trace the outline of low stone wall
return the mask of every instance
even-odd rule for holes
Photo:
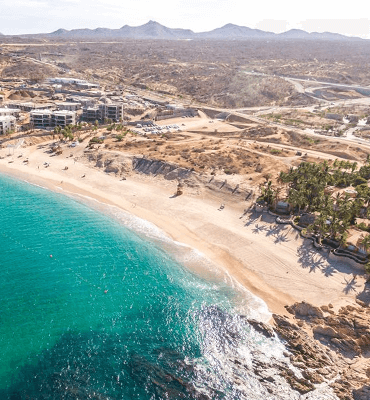
[[[345,261],[353,267],[357,269],[358,271],[363,272],[364,270],[364,264],[361,263],[357,261],[356,260],[355,258],[350,256],[351,255],[344,255],[336,254],[334,249],[334,251],[330,251],[328,257],[329,260],[334,261],[343,262],[343,258],[345,258]]]
[[[309,234],[305,234],[302,232],[304,228],[297,225],[290,219],[285,219],[279,215],[272,212],[265,207],[256,204],[254,208],[256,212],[266,212],[271,215],[276,217],[275,222],[279,224],[288,224],[300,232],[300,236],[304,238],[312,241],[313,245],[317,250],[322,251],[328,251],[328,260],[344,262],[344,259],[352,266],[362,272],[364,271],[364,265],[368,263],[368,259],[360,259],[353,254],[347,251],[343,250],[333,249],[329,246],[318,243],[316,236]]]

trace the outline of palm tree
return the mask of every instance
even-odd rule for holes
[[[273,204],[273,208],[276,208],[277,204],[279,200],[279,196],[282,190],[282,188],[281,187],[277,187],[274,191],[273,199],[274,197]]]
[[[314,230],[317,234],[317,241],[320,245],[321,243],[322,238],[328,231],[328,222],[327,224],[328,219],[326,215],[325,214],[321,214],[318,218],[316,218],[314,223],[313,224],[313,228]]]
[[[363,235],[360,239],[360,243],[361,247],[366,251],[367,254],[369,247],[370,249],[370,236],[369,234],[364,237]]]
[[[273,181],[269,180],[266,185],[261,186],[261,194],[264,201],[268,204],[272,204],[272,203],[274,196],[274,191],[272,187],[272,182]]]
[[[301,208],[304,207],[305,203],[305,199],[304,192],[301,190],[291,189],[289,192],[288,198],[288,202],[292,205],[292,208],[298,207],[298,213],[300,213]]]
[[[348,238],[348,232],[346,231],[344,231],[341,236],[339,242],[340,240],[340,244],[343,249],[344,247],[345,249],[346,245]]]

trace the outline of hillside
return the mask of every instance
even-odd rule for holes
[[[321,33],[309,33],[302,30],[292,29],[286,32],[278,34],[248,27],[235,25],[230,23],[210,31],[196,33],[189,29],[169,28],[155,21],[152,20],[147,23],[136,27],[125,25],[118,29],[101,28],[91,29],[72,29],[74,30],[59,29],[51,33],[47,33],[35,35],[21,35],[23,36],[65,39],[91,38],[98,39],[114,38],[119,39],[125,39],[129,38],[138,39],[164,39],[168,40],[191,39],[207,39],[230,40],[268,39],[277,40],[303,39],[306,40],[335,40],[337,41],[362,40],[364,39],[349,37],[334,33],[327,32]]]

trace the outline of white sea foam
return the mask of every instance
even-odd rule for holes
[[[272,398],[257,379],[253,379],[252,361],[256,352],[260,352],[262,358],[284,360],[298,377],[299,371],[293,367],[285,356],[286,348],[277,338],[267,339],[253,329],[245,331],[244,319],[237,315],[224,318],[222,312],[218,313],[200,312],[200,325],[204,327],[203,337],[204,351],[207,363],[198,363],[200,383],[213,369],[212,377],[207,378],[212,387],[222,387],[223,382],[228,382],[236,387],[236,392],[249,393],[245,396],[233,397],[233,393],[226,395],[226,399],[236,399],[234,398],[253,400],[267,399],[272,400],[282,399],[299,400],[337,400],[337,398],[327,383],[320,384],[314,391],[302,396],[285,385],[281,387],[281,397]],[[188,280],[183,284],[196,285],[198,290],[217,290],[221,287],[220,282],[227,282],[230,287],[237,295],[237,302],[236,311],[245,314],[250,318],[265,320],[271,316],[266,304],[247,290],[240,284],[231,278],[229,274],[216,266],[199,251],[190,247],[185,244],[174,241],[164,232],[152,223],[135,216],[116,207],[104,204],[90,197],[67,193],[70,197],[79,200],[87,205],[116,219],[123,225],[153,241],[171,252],[178,261],[194,270],[195,265],[202,276],[207,275],[210,279],[204,285],[197,280]],[[243,362],[251,368],[250,374],[243,368],[236,370],[236,365],[231,361],[238,355]],[[227,339],[236,337],[241,339],[231,341],[228,346]],[[26,183],[45,189],[47,188],[28,182]],[[213,315],[221,317],[213,322]],[[237,334],[229,336],[229,332]]]
[[[69,197],[81,202],[102,213],[108,215],[118,221],[126,227],[140,235],[144,236],[169,252],[179,263],[188,267],[193,271],[196,271],[203,276],[210,280],[222,281],[231,287],[238,296],[235,306],[238,313],[245,314],[249,317],[260,321],[267,322],[271,319],[271,313],[268,308],[266,303],[248,290],[231,276],[226,270],[221,268],[211,261],[200,251],[180,242],[174,240],[161,229],[154,224],[121,209],[113,205],[109,205],[92,197],[67,191],[60,187],[56,187],[60,192]],[[26,183],[45,190],[50,190],[46,187],[26,180],[22,180]]]
[[[103,213],[112,217],[126,227],[152,241],[168,252],[181,264],[196,272],[207,279],[215,283],[218,289],[217,283],[221,282],[225,283],[234,291],[236,296],[235,307],[236,312],[247,315],[250,318],[265,322],[268,322],[271,318],[271,313],[264,301],[249,291],[237,281],[224,269],[216,265],[198,250],[191,247],[183,243],[174,240],[161,229],[154,224],[148,221],[136,216],[113,205],[109,205],[89,196],[67,192],[63,192],[74,198],[82,200],[82,202]]]
[[[33,186],[47,190],[48,190],[47,187],[31,182],[30,182],[26,180],[24,180],[24,182],[32,186]]]
[[[197,290],[219,290],[220,286],[217,282],[224,281],[237,295],[235,312],[260,321],[266,322],[270,320],[271,314],[265,302],[250,292],[243,286],[229,275],[227,271],[220,269],[201,252],[183,243],[175,241],[162,230],[152,223],[113,206],[102,203],[94,199],[84,196],[85,200],[93,201],[100,211],[111,216],[130,229],[152,241],[171,253],[177,261],[186,266],[190,266],[193,271],[195,265],[202,276],[208,273],[207,277],[211,279],[214,284],[201,284],[197,281],[188,281],[183,284],[198,285]],[[251,364],[255,352],[262,353],[267,360],[283,360],[297,377],[302,378],[301,372],[291,364],[289,358],[286,357],[286,347],[277,337],[268,339],[253,329],[248,333],[242,333],[243,338],[234,349],[245,364]],[[234,376],[235,372],[235,365],[230,363],[231,358],[220,352],[219,345],[214,340],[223,340],[224,334],[214,335],[207,329],[205,330],[212,336],[205,348],[205,356],[207,360],[207,365],[202,373],[203,378],[209,374],[209,365],[215,371],[218,378],[210,379],[215,388],[219,385],[217,380],[228,380],[227,375]],[[311,392],[301,395],[287,386],[278,386],[281,393],[281,399],[302,400],[339,400],[327,383],[321,383]],[[255,379],[251,379],[251,375],[246,374],[240,389],[249,393],[247,397],[240,396],[240,399],[260,399],[264,396],[268,396],[261,384]],[[239,317],[235,314],[234,318],[237,325]],[[203,367],[202,362],[197,367],[200,371]],[[225,398],[234,399],[233,394]],[[264,397],[267,399],[272,400],[272,397]]]

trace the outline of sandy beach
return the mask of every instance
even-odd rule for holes
[[[355,302],[355,297],[363,291],[365,281],[361,274],[353,280],[353,274],[359,274],[345,262],[334,262],[327,260],[326,255],[318,253],[309,242],[300,238],[297,231],[289,226],[277,226],[270,215],[244,214],[244,210],[252,204],[216,193],[204,188],[197,189],[184,187],[184,195],[175,197],[177,182],[142,174],[131,173],[125,179],[92,167],[82,158],[84,148],[83,144],[77,147],[69,149],[59,156],[51,156],[46,152],[47,148],[39,145],[19,149],[9,155],[9,149],[0,149],[0,172],[47,188],[54,191],[67,194],[75,194],[95,199],[104,204],[114,206],[152,223],[162,230],[174,240],[185,244],[200,252],[252,293],[265,301],[270,311],[279,314],[287,314],[284,306],[304,300],[318,306],[332,303],[335,309]],[[219,209],[222,202],[226,207]],[[29,163],[23,163],[27,157]],[[47,168],[45,162],[50,163]]]

